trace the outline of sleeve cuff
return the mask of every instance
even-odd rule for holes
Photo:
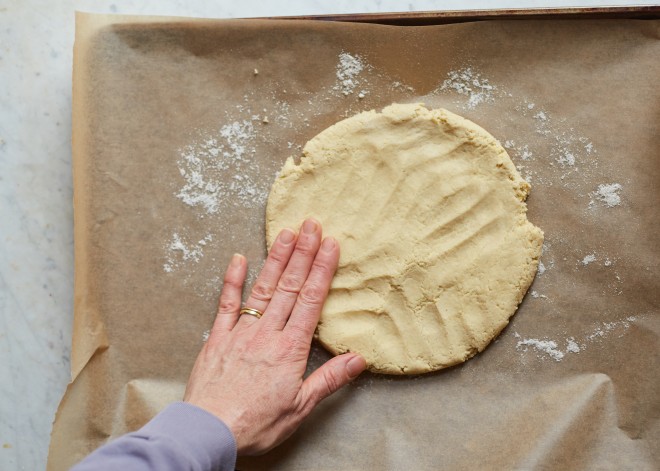
[[[167,437],[187,449],[192,457],[199,460],[205,469],[228,471],[234,471],[237,455],[237,449],[234,437],[231,431],[220,419],[203,409],[188,403],[177,402],[167,407],[137,432],[153,436]]]

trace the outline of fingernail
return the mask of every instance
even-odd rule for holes
[[[292,230],[287,228],[287,229],[282,230],[279,237],[280,242],[286,245],[290,244],[295,238],[295,234]]]
[[[230,264],[230,265],[234,267],[238,267],[241,266],[244,258],[242,254],[235,253],[232,257]]]
[[[350,359],[346,366],[347,371],[350,378],[354,378],[358,376],[366,367],[366,361],[361,355],[357,355]]]
[[[324,252],[330,252],[334,249],[336,245],[336,240],[332,237],[328,237],[323,240],[321,247]]]
[[[308,219],[304,221],[303,226],[303,232],[307,234],[311,234],[315,232],[318,228],[318,224],[315,220],[311,219]]]

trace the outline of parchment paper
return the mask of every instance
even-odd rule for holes
[[[300,155],[300,146],[330,124],[356,112],[399,102],[423,101],[430,107],[442,106],[477,122],[502,142],[532,186],[528,217],[546,232],[544,266],[508,328],[485,351],[463,365],[425,376],[397,378],[367,374],[320,406],[293,437],[265,456],[239,460],[238,469],[328,470],[401,469],[658,469],[658,373],[658,186],[660,179],[658,21],[495,21],[424,27],[405,27],[301,21],[199,20],[78,14],[75,49],[73,115],[75,235],[75,316],[71,382],[61,403],[53,428],[48,469],[63,470],[109,439],[140,427],[169,402],[181,399],[187,377],[213,319],[222,271],[234,251],[248,255],[252,280],[265,254],[263,217],[266,195],[276,172],[289,155]],[[215,207],[202,201],[209,193],[184,187],[205,164],[200,179],[216,184]],[[329,356],[315,345],[310,362],[312,370]],[[359,63],[361,70],[349,69],[343,52]]]

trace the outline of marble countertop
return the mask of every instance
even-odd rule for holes
[[[96,1],[68,0],[0,0],[0,239],[0,434],[0,470],[37,470],[45,467],[50,431],[55,411],[70,377],[69,360],[73,311],[73,222],[71,166],[71,73],[75,10],[105,13],[166,15],[228,18],[239,17],[395,11],[451,10],[470,8],[474,9],[566,6],[598,6],[603,0],[474,0],[468,3],[462,0],[369,1],[365,0],[276,0],[269,2],[254,0],[209,2],[204,0],[100,0]],[[653,4],[657,2],[620,0],[607,3],[616,5]]]

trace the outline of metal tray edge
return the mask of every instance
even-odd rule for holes
[[[646,19],[660,19],[660,4],[651,6],[601,7],[551,8],[515,9],[471,10],[400,12],[394,12],[351,14],[320,15],[268,17],[261,19],[285,19],[331,21],[368,23],[389,25],[416,26],[448,24],[475,21],[513,19],[511,20],[528,19]]]

